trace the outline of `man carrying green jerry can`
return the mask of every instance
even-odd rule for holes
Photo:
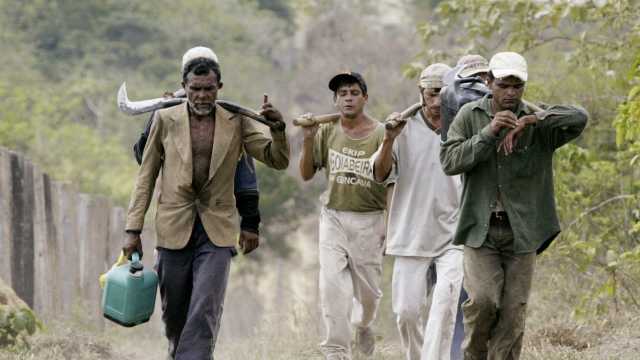
[[[111,270],[100,279],[101,286],[104,287],[102,302],[103,313],[105,317],[121,325],[128,327],[134,326],[148,321],[154,310],[158,277],[156,273],[143,267],[138,252],[133,252],[132,261],[127,263],[123,253]]]
[[[135,252],[142,253],[142,247],[140,235],[157,180],[160,178],[158,204],[155,218],[158,280],[162,305],[162,316],[169,345],[169,357],[176,360],[211,359],[219,328],[230,265],[239,236],[239,221],[234,199],[234,178],[238,161],[243,152],[273,168],[285,169],[289,162],[289,147],[281,114],[265,98],[260,114],[233,113],[217,104],[218,92],[223,86],[218,58],[211,49],[196,46],[184,54],[182,64],[182,83],[188,101],[175,106],[157,111],[151,127],[128,210],[126,225],[127,238],[123,250],[127,257]],[[266,136],[254,121],[268,124],[271,136]],[[258,245],[250,245],[240,237],[240,246],[245,252]]]

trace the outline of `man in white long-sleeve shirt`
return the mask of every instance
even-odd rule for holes
[[[440,105],[439,92],[443,85],[443,76],[450,68],[443,64],[433,64],[426,68],[420,76],[419,87],[423,105],[416,114],[396,128],[387,130],[382,144],[372,159],[376,181],[383,182],[390,176],[397,177],[390,207],[386,253],[395,257],[392,285],[392,302],[404,349],[409,360],[422,359],[449,360],[463,274],[462,262],[463,253],[461,248],[451,243],[456,228],[461,186],[459,177],[451,177],[444,174],[439,160],[440,146]],[[433,289],[433,298],[426,325],[423,320],[428,288],[428,271],[431,264],[435,264],[437,280]],[[392,113],[387,120],[399,120],[400,113]]]

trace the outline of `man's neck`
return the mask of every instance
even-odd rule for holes
[[[353,117],[347,117],[342,114],[340,120],[343,128],[350,130],[356,129],[367,126],[372,120],[363,112],[362,112]]]
[[[441,122],[439,117],[430,116],[427,111],[425,107],[423,106],[420,110],[425,123],[425,124],[431,128],[435,131],[440,130],[441,126]]]

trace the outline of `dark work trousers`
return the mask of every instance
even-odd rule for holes
[[[159,278],[159,284],[162,303],[162,318],[165,325],[165,334],[168,339],[170,358],[177,360],[200,360],[211,359],[219,329],[230,266],[230,259],[235,253],[234,247],[217,247],[209,239],[198,216],[189,241],[185,248],[178,250],[159,248],[156,268]]]
[[[485,244],[490,243],[491,247],[484,245],[478,248],[464,247],[464,285],[469,297],[463,305],[465,338],[463,344],[464,360],[519,360],[525,327],[526,311],[535,265],[535,252],[520,254],[513,253],[513,232],[506,216],[492,216]]]

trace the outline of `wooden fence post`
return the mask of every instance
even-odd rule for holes
[[[17,295],[25,301],[32,308],[34,304],[34,218],[33,210],[34,206],[33,165],[22,156],[12,152],[10,156],[10,164],[12,176],[11,180],[12,186],[11,199],[12,207],[11,226],[12,231],[11,274],[11,284]]]
[[[0,148],[0,255],[1,259],[0,264],[0,277],[8,286],[12,286],[11,267],[11,262],[10,257],[12,253],[11,228],[12,206],[11,207],[12,181],[12,176],[10,162],[10,152],[3,148]]]

